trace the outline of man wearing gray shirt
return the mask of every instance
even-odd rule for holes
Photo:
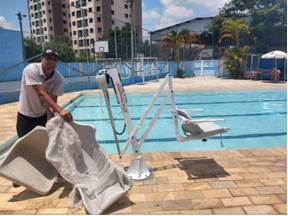
[[[49,48],[44,50],[41,63],[34,63],[30,64],[24,68],[22,76],[21,85],[21,90],[19,100],[19,105],[16,124],[17,132],[19,138],[30,132],[34,128],[39,125],[45,127],[47,120],[54,116],[55,112],[59,114],[64,120],[69,122],[74,120],[71,113],[65,110],[57,104],[57,97],[63,94],[64,88],[64,80],[61,74],[56,70],[56,66],[58,61],[59,55],[56,49]]]

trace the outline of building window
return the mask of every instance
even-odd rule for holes
[[[77,40],[74,40],[74,45],[78,44],[77,43]]]
[[[62,16],[66,16],[66,13],[65,12],[61,13],[64,15]]]
[[[77,27],[79,27],[77,28],[82,27],[82,20],[78,20],[77,23]]]
[[[42,2],[42,6],[44,6],[44,2]]]
[[[64,27],[64,32],[68,32],[69,31],[65,28]]]
[[[74,2],[71,2],[71,6],[74,7]]]
[[[89,12],[92,12],[92,8],[89,8]]]
[[[64,4],[62,4],[62,8],[66,8],[66,5]]]
[[[93,18],[89,18],[89,23],[92,23],[93,22]]]
[[[111,5],[114,5],[114,0],[112,0],[111,3]]]
[[[42,13],[45,14],[45,10],[43,10]]]
[[[48,13],[51,14],[51,9],[50,10],[49,8]]]
[[[114,10],[111,10],[111,14],[114,15],[115,14]]]
[[[97,30],[99,34],[100,33],[102,32],[102,28],[98,28]]]
[[[52,22],[52,18],[49,18],[49,22]]]
[[[113,21],[112,19],[112,25],[116,24],[115,23],[114,19]]]
[[[48,1],[47,4],[50,5],[50,1]]]
[[[75,16],[75,12],[73,10],[72,15],[73,16]]]
[[[48,38],[45,34],[45,39],[49,39]]]
[[[62,23],[67,24],[67,21],[65,20],[62,21],[64,22]]]
[[[124,5],[125,9],[128,9],[128,5],[126,4]]]
[[[48,28],[44,27],[44,31],[47,31],[47,29]]]
[[[101,7],[99,5],[97,8],[96,6],[96,11],[99,12],[101,11]]]
[[[90,33],[93,33],[94,31],[94,29],[92,28],[90,28]]]
[[[73,31],[73,35],[76,35],[76,31]]]
[[[75,26],[76,24],[75,20],[74,22],[73,20],[72,25]]]
[[[43,19],[44,23],[46,23],[46,19]]]
[[[97,17],[97,22],[101,22],[101,17]]]
[[[128,14],[126,12],[125,17],[126,18],[128,18]]]
[[[32,20],[32,25],[34,25],[34,22]]]
[[[50,28],[51,32],[53,29],[52,25]]]
[[[81,10],[80,10],[76,12],[77,16],[76,14],[77,18],[79,18],[83,15],[82,14]]]
[[[78,50],[74,50],[75,54],[78,54]]]

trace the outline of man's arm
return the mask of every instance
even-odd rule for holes
[[[59,114],[64,120],[68,122],[73,121],[73,117],[72,117],[71,113],[65,110],[57,104],[57,98],[56,101],[47,93],[43,85],[33,85],[34,90],[35,90],[41,99],[42,100],[46,103],[47,103],[50,108],[52,108],[53,111],[59,113]]]
[[[47,120],[49,120],[54,117],[54,113],[53,109],[49,107],[47,111]],[[58,96],[56,96],[50,95],[50,97],[55,101],[53,102],[57,103]]]

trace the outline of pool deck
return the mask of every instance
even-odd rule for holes
[[[105,214],[213,214],[221,215],[226,214],[234,215],[243,214],[287,214],[287,148],[267,148],[263,149],[250,149],[221,151],[148,153],[144,154],[145,161],[152,171],[151,177],[144,181],[134,182],[132,188],[127,195],[119,200],[107,210]],[[0,177],[0,214],[85,214],[84,207],[74,212],[70,211],[68,207],[68,196],[71,186],[64,182],[57,182],[49,195],[41,196],[27,190],[23,187],[13,188],[10,181]],[[173,79],[175,91],[227,90],[272,89],[287,89],[287,82],[272,83],[268,81],[235,80],[204,77]],[[0,125],[0,139],[2,143],[15,134],[15,125],[18,102],[0,105],[1,120]],[[135,92],[152,92],[158,90],[159,82],[151,82],[144,85],[125,86],[126,93]],[[81,92],[66,93],[59,100],[60,104],[65,104]],[[110,157],[124,166],[128,165],[132,155],[127,155],[120,161],[116,155]],[[99,92],[99,90],[81,91],[82,92]]]

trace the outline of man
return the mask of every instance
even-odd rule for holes
[[[54,113],[58,113],[64,120],[69,122],[74,120],[71,113],[60,107],[57,103],[57,97],[63,94],[64,88],[64,80],[61,74],[56,69],[59,56],[57,50],[49,48],[44,50],[41,63],[34,63],[30,64],[24,68],[22,76],[18,110],[16,127],[18,138],[22,137],[38,126],[45,126],[47,121],[54,116]],[[14,188],[20,185],[13,183]]]

